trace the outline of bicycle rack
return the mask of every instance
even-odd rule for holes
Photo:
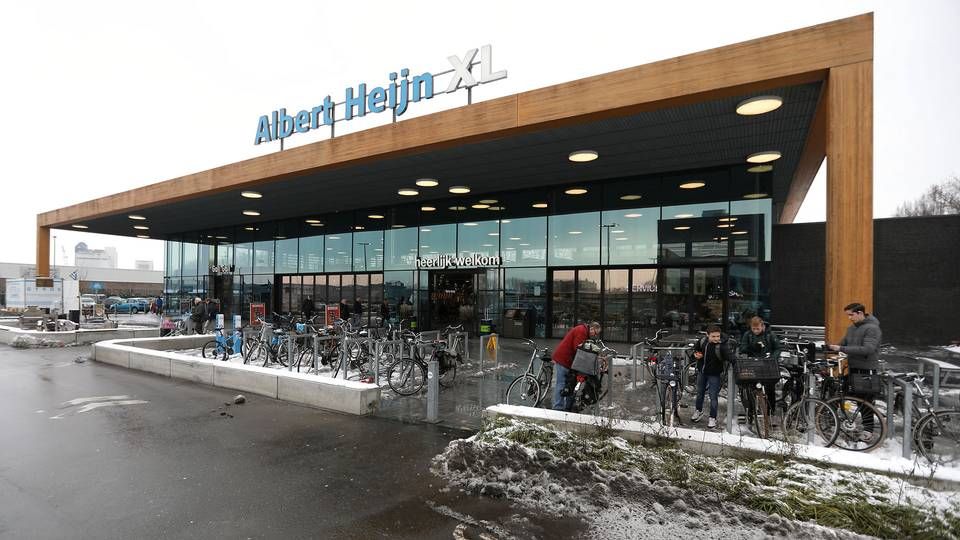
[[[427,422],[434,423],[438,423],[439,372],[439,363],[435,360],[428,361],[427,402]]]
[[[932,406],[935,411],[939,406],[939,397],[942,371],[960,371],[960,369],[954,366],[946,367],[942,366],[941,362],[930,358],[922,357],[910,357],[918,362],[917,367],[917,375],[924,376],[925,366],[930,365],[933,370],[932,393]]]
[[[907,382],[897,377],[888,377],[887,388],[887,397],[886,401],[887,409],[887,436],[892,438],[895,434],[894,415],[894,384],[899,385],[904,391],[904,423],[903,436],[902,457],[909,459],[912,457],[912,443],[913,435],[912,431],[913,387],[912,383]]]

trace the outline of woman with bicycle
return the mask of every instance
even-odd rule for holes
[[[761,317],[755,315],[750,321],[750,330],[744,333],[739,346],[739,353],[752,358],[767,358],[771,362],[777,363],[781,352],[781,345],[778,337],[769,330]],[[763,383],[767,404],[767,412],[772,419],[776,401],[776,380],[770,380]],[[752,418],[752,403],[743,403],[749,414]],[[753,395],[750,391],[745,395]]]
[[[694,412],[691,418],[691,422],[698,422],[702,417],[705,394],[709,389],[710,405],[708,428],[715,428],[717,424],[718,406],[718,397],[725,368],[733,362],[733,354],[729,347],[729,341],[723,338],[719,326],[711,325],[706,328],[707,336],[698,341],[694,349],[694,356],[697,360],[697,393]]]
[[[569,411],[573,405],[573,396],[563,396],[562,392],[566,384],[576,351],[587,339],[598,337],[602,329],[599,322],[594,321],[587,324],[578,324],[569,331],[558,345],[552,356],[555,367],[555,376],[553,398],[553,410]]]

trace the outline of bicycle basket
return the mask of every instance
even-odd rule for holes
[[[657,379],[667,381],[676,379],[675,361],[676,362],[672,354],[668,353],[666,355],[662,356],[657,360],[655,374]]]
[[[855,373],[850,373],[847,377],[849,392],[852,394],[876,394],[880,393],[881,380],[879,374]]]
[[[776,361],[771,359],[753,358],[738,358],[735,364],[735,375],[738,383],[757,381],[766,381],[779,379],[780,375],[779,367]]]
[[[598,372],[598,360],[599,354],[579,347],[576,351],[573,361],[571,365],[571,369],[580,373],[591,375],[596,375]]]

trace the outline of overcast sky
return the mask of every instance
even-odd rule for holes
[[[475,91],[475,101],[493,98],[872,11],[875,16],[875,216],[890,216],[900,202],[960,171],[960,103],[960,71],[957,60],[960,2],[682,2],[561,2],[368,2],[352,3],[304,2],[142,2],[4,2],[0,8],[0,89],[4,126],[0,133],[6,236],[0,262],[34,262],[35,222],[38,213],[278,150],[275,144],[252,145],[258,117],[282,106],[299,111],[361,82],[382,84],[388,73],[406,66],[417,72],[447,70],[446,56],[491,43],[495,69],[507,69],[510,77]],[[135,259],[147,259],[162,267],[162,243],[57,230],[57,264],[73,263],[73,245],[83,240],[91,247],[117,246],[121,267],[132,267]],[[825,183],[822,169],[797,221],[824,220]],[[413,106],[406,118],[464,104],[462,92]],[[351,123],[350,130],[372,127],[390,118],[386,115]],[[310,134],[290,138],[291,146],[318,140]]]

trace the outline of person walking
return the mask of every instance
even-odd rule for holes
[[[866,307],[861,303],[855,302],[845,306],[844,311],[851,323],[839,344],[832,344],[827,347],[832,351],[845,353],[847,357],[848,369],[850,374],[873,376],[879,374],[879,350],[882,339],[882,333],[879,321],[876,317],[866,312]],[[862,418],[863,431],[860,436],[866,440],[873,438],[874,420],[873,414],[869,414]],[[872,404],[876,396],[873,392],[850,392],[849,377],[844,377],[845,394],[863,399]]]
[[[384,298],[382,301],[380,306],[381,326],[386,326],[389,321],[389,306],[388,299]]]
[[[354,319],[354,324],[358,326],[362,323],[363,307],[360,299],[356,298],[353,306],[353,310],[352,314]]]
[[[158,316],[162,317],[163,313],[163,306],[164,304],[162,296],[157,296],[155,303]]]
[[[601,332],[602,328],[599,322],[594,321],[587,324],[579,324],[570,329],[558,345],[552,356],[555,367],[555,376],[553,398],[553,410],[569,411],[573,405],[573,396],[563,396],[562,392],[572,365],[576,350],[588,339],[597,337]]]
[[[191,324],[190,333],[201,333],[206,315],[206,310],[202,301],[199,297],[195,297],[191,311],[190,320]]]
[[[350,320],[351,314],[349,307],[345,298],[341,299],[339,307],[340,312],[339,316],[341,320],[348,321]]]
[[[733,354],[729,347],[729,341],[721,332],[719,326],[711,325],[706,328],[707,336],[698,341],[694,349],[694,356],[697,360],[697,392],[695,404],[695,411],[690,420],[695,423],[702,419],[705,394],[709,393],[710,401],[708,428],[713,428],[717,426],[718,404],[718,397],[724,371],[733,361]]]
[[[203,329],[203,333],[208,333],[212,331],[215,325],[216,317],[218,311],[217,302],[211,298],[207,298],[204,303],[205,309],[205,317]]]
[[[309,319],[313,317],[315,307],[312,298],[308,296],[304,298],[302,303],[301,310],[305,319]]]

